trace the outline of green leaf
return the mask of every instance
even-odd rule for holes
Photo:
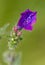
[[[9,25],[9,24],[10,23],[6,24],[1,28],[0,29],[0,36],[4,35],[6,32],[6,30]]]
[[[21,62],[22,54],[23,53],[19,52],[15,59],[15,60],[12,65],[21,65]]]

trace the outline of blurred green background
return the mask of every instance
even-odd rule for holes
[[[24,29],[23,34],[23,40],[18,47],[18,51],[22,51],[22,55],[23,53],[22,57],[22,61],[21,65],[45,65],[45,0],[0,0],[0,27],[4,25],[5,24],[10,23],[10,25],[6,31],[9,32],[7,31],[11,31],[11,29],[15,23],[19,20],[20,16],[20,13],[24,11],[29,8],[29,9],[33,11],[37,11],[37,22],[34,27],[34,30],[31,32],[25,31]],[[8,47],[7,46],[7,41],[8,43],[6,36],[4,39],[3,37],[0,41],[0,63],[3,65],[7,65],[3,62],[2,58],[2,55],[4,51],[6,51]]]

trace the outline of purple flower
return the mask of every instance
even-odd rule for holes
[[[21,16],[18,22],[17,26],[22,29],[24,28],[26,30],[32,30],[33,29],[33,25],[36,21],[36,16],[37,12],[33,12],[28,9],[22,13],[21,12]]]

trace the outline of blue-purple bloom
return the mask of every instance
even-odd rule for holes
[[[22,13],[21,12],[21,16],[18,22],[17,26],[22,29],[24,28],[26,30],[32,30],[33,29],[33,25],[36,21],[36,16],[37,12],[33,12],[28,9]]]

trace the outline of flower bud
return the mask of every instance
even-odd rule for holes
[[[13,30],[16,32],[18,31],[17,27],[15,26]]]
[[[17,36],[19,36],[23,33],[21,31],[18,31]]]

